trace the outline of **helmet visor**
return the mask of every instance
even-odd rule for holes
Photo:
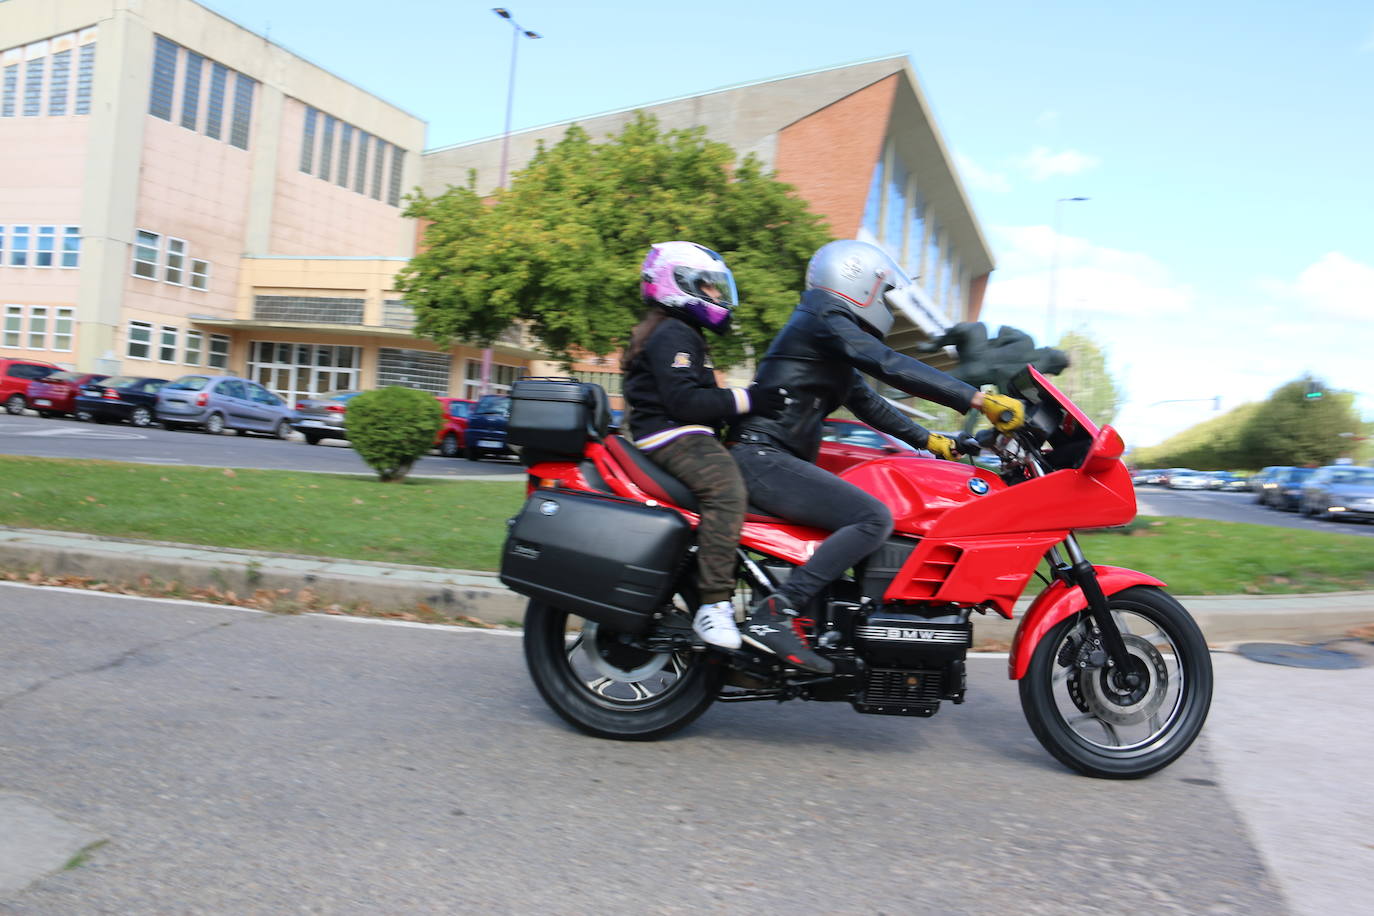
[[[687,267],[677,267],[674,271],[674,278],[681,292],[705,302],[731,311],[737,303],[737,293],[732,273],[723,266],[719,269],[707,269]]]

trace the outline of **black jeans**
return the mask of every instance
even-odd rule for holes
[[[805,564],[793,571],[779,593],[791,608],[800,609],[847,570],[876,551],[893,532],[891,511],[879,500],[833,474],[780,449],[764,444],[741,442],[730,449],[747,486],[750,503],[770,513],[804,525],[833,531]]]

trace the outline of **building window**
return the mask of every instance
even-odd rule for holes
[[[67,111],[67,107],[72,51],[68,49],[52,54],[50,74],[49,103],[48,112],[50,116],[64,116]]]
[[[328,345],[297,344],[255,340],[250,345],[247,376],[291,401],[304,397],[310,397],[334,391],[355,390],[360,387],[361,348],[356,347]]]
[[[209,275],[210,266],[208,261],[199,259],[191,259],[191,269],[190,286],[194,289],[204,291],[208,289]]]
[[[168,237],[167,241],[165,270],[164,277],[167,283],[175,285],[182,285],[184,275],[186,244],[184,240]]]
[[[881,211],[884,182],[884,163],[881,156],[874,168],[870,181],[870,185],[860,229],[868,234],[870,240],[875,242],[879,239]]]
[[[196,330],[187,330],[185,334],[184,363],[191,366],[197,366],[201,365],[203,346],[203,333]]]
[[[150,94],[149,113],[164,120],[171,121],[171,108],[179,46],[173,42],[159,35],[156,39],[155,51]]]
[[[43,56],[28,60],[25,65],[25,76],[23,116],[39,116],[41,112],[44,66],[47,58]]]
[[[74,317],[74,312],[73,308],[59,307],[55,309],[52,337],[52,350],[57,351],[68,352],[72,351],[72,344]]]
[[[392,146],[392,151],[387,202],[393,206],[399,206],[400,200],[402,177],[402,165],[405,152],[398,147]]]
[[[378,386],[383,387],[395,385],[428,391],[437,395],[446,395],[448,391],[451,360],[448,354],[397,348],[378,348]]]
[[[909,194],[910,206],[907,232],[906,267],[908,273],[914,280],[921,274],[921,261],[925,237],[925,204],[922,194],[913,187]]]
[[[210,334],[208,364],[209,368],[228,369],[230,349],[230,338],[224,335]]]
[[[16,113],[16,104],[18,89],[19,64],[4,66],[3,75],[3,87],[0,91],[0,117],[14,117]]]
[[[199,110],[200,88],[204,59],[201,55],[187,50],[186,67],[183,79],[181,126],[192,131],[196,130]]]
[[[10,240],[10,266],[29,266],[30,227],[26,225],[15,225],[11,227]]]
[[[258,295],[254,298],[253,318],[258,320],[303,322],[359,325],[363,323],[365,299],[359,298]]]
[[[253,97],[256,82],[242,73],[236,73],[233,110],[231,116],[230,145],[244,150],[248,149]]]
[[[941,252],[940,243],[941,227],[932,214],[927,217],[926,238],[927,240],[923,271],[920,282],[926,293],[933,299],[937,296],[936,280],[941,260]]]
[[[10,348],[17,348],[21,347],[22,333],[23,305],[5,305],[3,332],[3,346]]]
[[[364,193],[366,176],[366,165],[369,148],[370,135],[358,130],[358,151],[356,159],[356,167],[353,186],[353,190],[360,194]]]
[[[4,250],[5,232],[5,227],[0,224],[0,267],[5,266]]]
[[[157,275],[160,241],[160,235],[143,230],[137,230],[134,251],[133,275],[153,280],[157,279]]]
[[[384,161],[389,144],[377,137],[374,147],[373,160],[373,166],[370,197],[380,201]]]
[[[333,141],[336,121],[332,116],[324,115],[324,126],[318,176],[326,181],[330,181],[331,171],[331,163],[333,152]]]
[[[350,170],[351,159],[350,158],[354,128],[349,123],[341,123],[340,140],[340,152],[337,170],[337,185],[347,187]]]
[[[225,91],[229,69],[219,62],[213,62],[207,104],[205,130],[205,134],[214,139],[222,139],[222,129]]]
[[[44,306],[30,306],[28,333],[28,349],[46,349],[47,344],[48,322],[48,309]]]
[[[401,299],[385,299],[383,303],[383,327],[411,330],[415,327],[416,318],[413,308]]]
[[[527,373],[525,367],[499,364],[492,364],[490,373],[488,393],[507,393],[516,379]],[[463,397],[475,399],[481,396],[481,360],[468,359],[465,363],[465,377],[463,385]]]
[[[889,153],[891,160],[888,171],[883,234],[883,242],[888,251],[901,258],[905,246],[904,231],[906,224],[907,191],[908,174],[904,164],[893,149]]]
[[[131,320],[129,324],[126,354],[130,359],[150,359],[152,333],[152,323]]]
[[[56,226],[38,226],[37,231],[36,245],[34,255],[34,267],[52,267],[54,263],[56,243]]]
[[[81,240],[80,227],[72,226],[65,226],[63,232],[61,262],[61,268],[78,268],[81,246]]]
[[[316,140],[316,123],[319,112],[312,107],[305,107],[303,134],[299,170],[308,174],[312,172],[314,148]]]
[[[78,115],[89,114],[92,91],[96,45],[94,41],[80,47],[79,54],[74,112]]]
[[[621,394],[622,373],[618,372],[586,371],[576,371],[572,374],[580,381],[598,384],[609,394]]]
[[[162,326],[160,332],[160,342],[158,354],[159,362],[171,363],[176,361],[178,337],[178,328],[170,326]]]

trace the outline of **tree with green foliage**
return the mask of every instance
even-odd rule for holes
[[[415,461],[433,447],[436,435],[443,422],[443,411],[438,400],[430,393],[409,388],[394,386],[361,393],[349,402],[346,417],[346,428],[351,444],[362,459],[375,470],[383,482],[401,481],[406,477]]]
[[[434,197],[413,196],[405,215],[428,222],[422,249],[399,274],[397,285],[416,312],[416,332],[446,346],[455,339],[488,344],[515,322],[526,321],[549,354],[568,361],[577,351],[604,354],[623,344],[645,310],[638,290],[640,264],[650,244],[683,238],[721,252],[735,275],[741,301],[734,318],[734,330],[712,346],[719,365],[736,363],[749,349],[761,354],[799,298],[806,261],[830,236],[819,218],[751,154],[740,160],[728,145],[707,139],[703,128],[661,132],[655,118],[640,113],[618,134],[598,143],[575,124],[556,145],[541,148],[508,187],[484,202],[475,191],[475,177]]]
[[[1242,440],[1248,427],[1263,410],[1263,403],[1249,402],[1188,428],[1156,445],[1135,450],[1130,455],[1131,464],[1141,467],[1185,467],[1201,470],[1220,470],[1257,469],[1265,465],[1254,465],[1242,445]]]
[[[1362,429],[1361,419],[1355,411],[1353,393],[1328,389],[1324,381],[1309,375],[1282,385],[1270,395],[1261,411],[1247,425],[1240,444],[1251,466],[1288,465],[1298,466],[1327,464],[1351,449],[1349,439],[1340,435]],[[1307,395],[1312,390],[1321,391],[1322,397],[1310,399]]]
[[[1107,356],[1105,350],[1085,332],[1071,331],[1064,334],[1055,346],[1069,357],[1069,367],[1051,381],[1099,426],[1108,424],[1115,418],[1124,400],[1122,389],[1107,369]]]

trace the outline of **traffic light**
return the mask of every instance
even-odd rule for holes
[[[1309,400],[1313,400],[1320,399],[1324,396],[1324,392],[1319,384],[1315,381],[1309,380],[1306,385],[1305,398]]]

